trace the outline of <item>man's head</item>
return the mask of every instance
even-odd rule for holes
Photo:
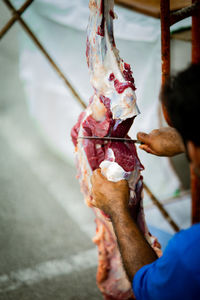
[[[165,107],[167,111],[173,127],[177,129],[181,136],[187,148],[189,156],[194,167],[200,175],[200,64],[193,64],[188,68],[180,73],[176,76],[170,78],[168,82],[164,85],[161,91],[161,101]]]

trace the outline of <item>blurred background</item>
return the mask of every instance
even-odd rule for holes
[[[94,215],[90,209],[85,206],[76,177],[73,148],[70,136],[70,130],[77,120],[82,108],[61,78],[57,74],[43,54],[17,21],[0,40],[0,208],[0,299],[49,299],[102,299],[96,285],[97,249],[91,240],[95,231]],[[90,82],[85,56],[86,29],[89,15],[88,0],[58,0],[35,0],[21,16],[85,102],[86,104],[93,93]],[[161,80],[160,37],[160,21],[116,5],[115,10],[119,19],[114,21],[116,44],[124,61],[131,64],[137,87],[137,100],[141,113],[137,118],[130,132],[131,137],[135,137],[138,130],[148,132],[165,124],[162,117],[158,98]],[[170,214],[180,228],[187,228],[190,224],[190,199],[188,166],[184,155],[179,155],[170,161],[166,158],[159,158],[137,151],[145,168],[144,181]],[[171,64],[173,74],[186,67],[190,61],[191,45],[190,41],[173,38],[178,30],[190,28],[192,22],[189,18],[172,27]],[[144,191],[144,203],[146,218],[152,232],[157,235],[164,249],[174,231],[151,201],[148,195]],[[8,22],[12,15],[5,3],[0,1],[0,29]],[[17,10],[25,2],[20,0],[11,1]]]

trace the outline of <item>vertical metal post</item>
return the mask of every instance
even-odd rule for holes
[[[194,172],[192,168],[190,168],[190,174],[191,178],[190,176],[191,184],[191,194],[192,200],[191,198],[192,214],[192,224],[194,224],[200,222],[200,180]]]
[[[169,0],[161,0],[160,3],[160,11],[161,31],[161,56],[162,76],[162,84],[163,86],[170,74],[170,4]],[[163,104],[162,108],[164,117],[167,123],[170,125],[170,120],[168,116],[167,112]]]
[[[169,0],[161,0],[160,6],[161,12],[161,53],[162,73],[162,84],[164,84],[170,73],[170,7]]]
[[[192,3],[198,2],[199,5],[198,5],[196,10],[192,17],[192,63],[200,63],[200,0],[193,0]]]
[[[200,63],[200,10],[199,5],[192,17],[192,63]],[[196,175],[192,169],[191,170],[191,185],[192,205],[192,222],[193,224],[199,222],[200,222],[200,180]],[[192,3],[197,2],[193,0]],[[196,0],[199,2],[200,4],[200,0]]]

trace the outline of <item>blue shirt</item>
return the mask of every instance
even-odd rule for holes
[[[143,267],[135,274],[133,281],[133,290],[137,300],[196,300],[200,299],[200,224],[197,224],[186,230],[182,230],[173,237],[169,242],[164,252],[163,256],[158,259],[154,262]]]

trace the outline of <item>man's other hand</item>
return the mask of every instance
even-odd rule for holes
[[[113,182],[109,181],[101,174],[101,170],[99,169],[98,169],[93,172],[92,178],[91,176],[92,190],[92,195],[93,199],[92,201],[92,205],[104,211],[104,213],[109,214],[107,215],[112,216],[113,213],[118,211],[122,209],[128,209],[129,191],[128,183],[126,180],[122,180],[117,182]]]
[[[164,127],[162,128],[153,130],[148,134],[147,134],[143,132],[138,132],[137,137],[137,139],[144,143],[140,145],[140,149],[141,149],[149,153],[159,156],[172,156],[185,152],[185,148],[182,140],[179,134],[174,128],[170,127]]]

